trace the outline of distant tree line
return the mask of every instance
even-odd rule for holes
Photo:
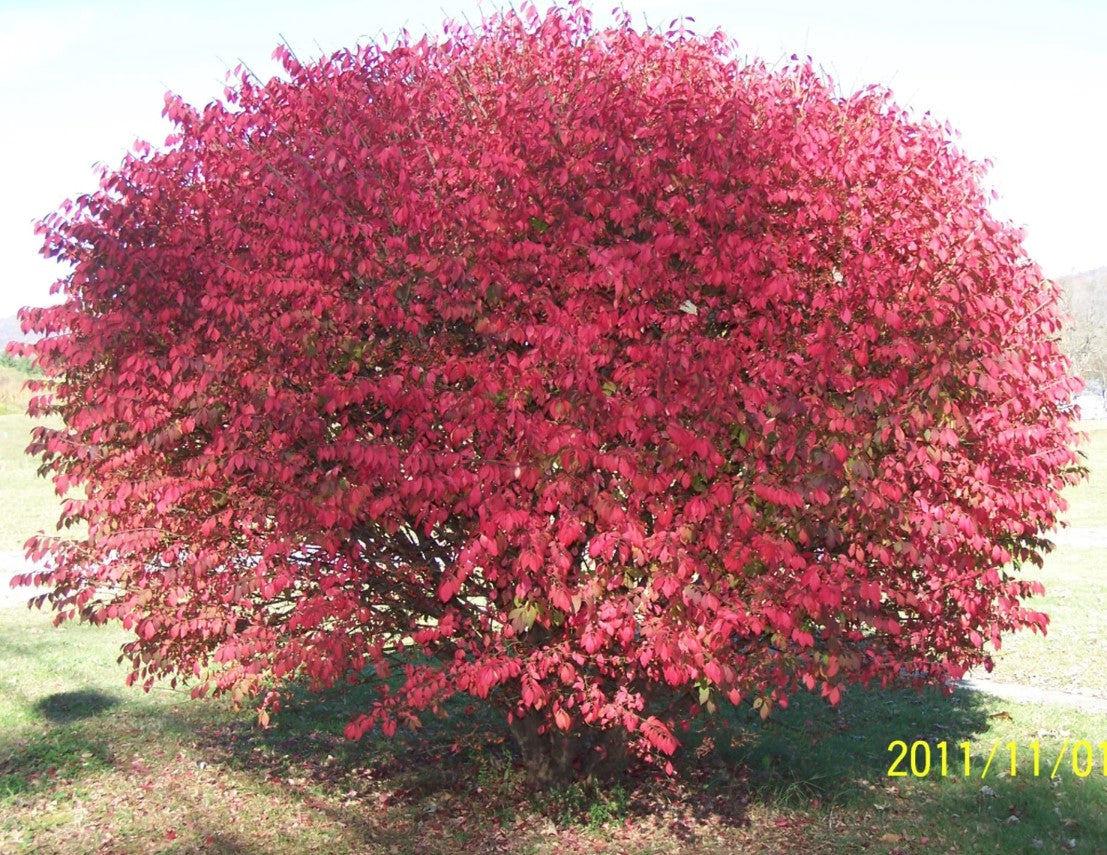
[[[1068,318],[1063,337],[1063,348],[1073,362],[1074,373],[1083,379],[1089,391],[1102,395],[1107,391],[1107,268],[1101,268],[1093,271],[1062,277],[1057,280],[1064,290],[1063,306]]]
[[[12,355],[4,351],[0,351],[0,366],[11,368],[16,370],[23,374],[30,375],[37,373],[35,368],[31,360],[25,357]]]

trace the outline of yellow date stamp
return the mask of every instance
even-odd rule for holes
[[[1055,778],[1070,771],[1075,777],[1107,776],[1107,740],[1098,742],[1065,739],[1054,757],[1052,749],[1047,753],[1036,739],[1024,745],[1013,741],[994,740],[990,746],[984,745],[981,751],[974,751],[971,741],[963,741],[953,744],[943,740],[933,744],[924,740],[913,741],[894,740],[887,747],[893,758],[886,773],[888,777],[910,777],[917,778],[940,777],[986,778],[990,775],[1026,776]]]

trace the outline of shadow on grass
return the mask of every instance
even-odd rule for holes
[[[81,721],[98,717],[118,706],[119,700],[94,688],[66,692],[56,692],[34,702],[32,708],[45,722],[44,729],[3,733],[0,737],[0,800],[15,795],[36,792],[60,780],[71,780],[111,766],[112,761],[111,736],[104,732],[91,732],[83,727]]]
[[[54,784],[59,779],[74,779],[109,766],[113,760],[110,739],[103,734],[90,733],[78,723],[101,715],[120,704],[117,698],[95,690],[78,690],[53,694],[37,700],[32,707],[48,724],[45,729],[38,732],[4,734],[0,739],[0,799],[36,791]]]
[[[1107,802],[1100,756],[1095,773],[1098,777],[1077,778],[1068,773],[1053,779],[1025,775],[1016,777],[998,776],[989,779],[986,785],[978,781],[972,786],[938,786],[924,796],[929,802],[929,812],[946,817],[949,824],[961,829],[966,839],[973,838],[978,849],[966,848],[966,852],[989,851],[1027,852],[1084,853],[1107,854]]]
[[[232,767],[255,770],[275,781],[307,774],[316,789],[373,794],[381,812],[393,819],[403,815],[430,829],[439,815],[464,816],[466,833],[491,846],[488,835],[540,816],[560,827],[572,826],[594,830],[611,822],[632,824],[664,814],[668,833],[693,848],[703,826],[739,828],[748,825],[751,805],[763,803],[807,810],[833,806],[851,808],[871,799],[870,787],[886,780],[894,740],[956,743],[988,729],[988,710],[979,695],[854,690],[836,710],[811,697],[801,697],[763,723],[752,711],[732,710],[709,719],[682,735],[685,746],[678,760],[679,777],[670,779],[653,767],[637,766],[620,780],[602,785],[574,784],[535,795],[526,792],[524,771],[504,723],[485,707],[458,701],[447,720],[429,719],[418,733],[401,733],[391,740],[369,735],[359,743],[348,743],[341,733],[348,718],[368,705],[371,696],[362,688],[343,695],[296,696],[267,731],[240,721],[206,734],[207,750]],[[390,843],[392,833],[360,802],[348,809],[326,804],[323,809],[370,844]],[[426,851],[436,851],[432,841],[423,840]]]
[[[59,780],[73,780],[109,767],[113,761],[113,753],[108,739],[90,737],[79,728],[60,727],[32,735],[9,737],[0,740],[0,801],[7,797],[36,792],[56,785]]]
[[[350,717],[367,709],[377,694],[369,687],[358,687],[318,694],[294,692],[270,727],[262,731],[251,721],[235,720],[195,733],[201,752],[212,761],[274,783],[294,782],[299,791],[324,794],[310,805],[349,830],[363,846],[381,847],[382,851],[433,853],[455,852],[459,845],[483,852],[511,842],[507,830],[518,817],[532,810],[522,770],[509,746],[509,730],[485,706],[457,699],[449,705],[450,718],[427,717],[419,732],[401,731],[392,739],[371,735],[352,743],[342,733]]]
[[[202,758],[210,769],[225,768],[247,776],[261,788],[279,792],[282,804],[299,803],[342,826],[358,847],[400,852],[525,851],[550,846],[549,824],[587,835],[634,826],[658,829],[684,851],[713,851],[709,831],[749,826],[753,807],[769,806],[770,815],[806,817],[813,824],[832,814],[857,827],[858,845],[867,846],[884,834],[882,822],[938,826],[976,841],[961,851],[1039,851],[1042,840],[1048,851],[1099,851],[1068,846],[1068,840],[1107,840],[1104,780],[988,779],[989,791],[978,781],[896,781],[888,777],[892,741],[948,743],[952,759],[961,741],[991,742],[995,702],[966,690],[953,694],[852,690],[836,710],[803,695],[765,721],[748,709],[725,709],[680,734],[685,746],[678,759],[679,777],[670,779],[651,767],[637,767],[620,780],[601,787],[576,784],[537,795],[526,792],[523,770],[504,723],[487,707],[460,698],[449,707],[450,719],[427,718],[421,730],[386,739],[372,734],[356,744],[342,736],[347,720],[370,705],[373,690],[363,687],[315,695],[294,692],[269,729],[198,702],[137,707],[128,699],[116,710],[108,697],[100,707],[96,692],[75,691],[43,699],[37,706],[52,725],[21,740],[0,735],[0,798],[62,778],[76,778],[138,750],[138,741],[167,746],[171,755],[184,749],[190,769]],[[215,851],[267,853],[266,843],[237,838],[235,829],[223,829]]]
[[[55,724],[69,723],[83,719],[97,716],[119,704],[118,698],[96,690],[85,689],[80,690],[54,693],[35,702],[33,709],[44,718]]]
[[[953,693],[867,690],[854,688],[833,711],[812,697],[798,697],[789,709],[774,714],[767,723],[751,722],[753,715],[731,715],[725,725],[703,730],[698,738],[716,747],[702,767],[690,771],[701,780],[703,793],[725,786],[719,774],[746,775],[749,800],[806,812],[831,810],[852,817],[854,826],[842,836],[864,849],[884,836],[887,825],[901,830],[919,828],[925,851],[943,851],[952,844],[962,853],[1023,852],[1107,853],[1107,753],[1093,742],[1077,764],[1081,774],[1073,774],[1072,763],[1053,779],[1049,770],[1061,750],[1059,734],[1040,731],[1041,714],[1031,706],[1008,712],[993,698],[963,689]],[[901,748],[888,750],[898,740],[909,746],[922,742],[917,759],[921,774],[912,773],[910,756]],[[1017,775],[1010,776],[1011,750],[1020,758]],[[1040,763],[1036,772],[1031,744],[1040,744]],[[989,753],[995,748],[995,762],[986,773]],[[970,760],[968,777],[964,772],[966,745]],[[906,776],[889,776],[893,764]]]
[[[884,690],[855,687],[847,692],[836,709],[809,695],[797,695],[787,709],[775,711],[766,722],[750,709],[731,710],[712,726],[701,731],[698,749],[704,755],[704,743],[715,748],[712,752],[715,775],[722,769],[745,770],[756,798],[778,802],[802,803],[814,800],[825,804],[850,805],[865,792],[857,783],[886,780],[896,753],[888,749],[894,741],[938,743],[946,742],[952,757],[957,744],[989,729],[987,700],[975,693],[961,690],[948,697],[938,691]]]

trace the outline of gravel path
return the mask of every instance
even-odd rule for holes
[[[1107,548],[1107,528],[1087,527],[1073,527],[1054,532],[1051,538],[1057,546],[1065,546],[1095,548]]]
[[[1085,712],[1107,714],[1107,699],[1095,696],[1051,690],[1023,684],[1002,683],[986,678],[970,677],[952,683],[955,687],[987,694],[1015,702],[1056,704],[1075,707]]]

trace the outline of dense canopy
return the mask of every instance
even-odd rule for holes
[[[89,195],[43,220],[46,253],[70,265],[57,306],[23,312],[45,380],[31,410],[61,419],[37,429],[33,450],[67,498],[62,524],[82,524],[73,540],[40,537],[30,545],[62,618],[119,619],[136,634],[124,650],[140,683],[169,675],[243,698],[304,678],[316,687],[399,674],[347,732],[412,722],[458,692],[489,699],[509,716],[536,781],[581,770],[625,742],[646,753],[672,753],[677,718],[727,700],[768,710],[803,688],[835,701],[850,682],[942,681],[984,662],[1004,631],[1046,624],[1022,602],[1040,586],[1015,576],[1018,566],[1039,561],[1077,471],[1069,401],[1077,386],[1058,347],[1057,292],[1023,251],[1019,232],[989,214],[981,168],[961,155],[948,128],[906,113],[876,87],[845,96],[804,63],[775,69],[744,61],[725,37],[600,27],[577,5],[540,16],[529,8],[468,27],[449,24],[442,39],[371,45],[304,65],[282,48],[286,76],[263,83],[243,75],[220,101],[199,110],[167,98],[174,134],[163,148],[139,147]]]

